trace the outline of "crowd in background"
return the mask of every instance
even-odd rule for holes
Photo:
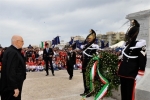
[[[26,62],[26,71],[28,72],[32,72],[41,71],[45,70],[45,63],[43,59],[43,49],[41,48],[37,48],[30,47],[26,48],[23,48],[21,52]],[[60,50],[59,48],[53,48],[53,52],[54,52],[52,63],[53,63],[54,70],[63,70],[67,68],[66,63],[67,49]],[[82,53],[78,50],[79,51],[75,50],[76,54],[76,64],[74,65],[74,69],[77,70],[82,68],[81,54]],[[0,48],[0,67],[2,64],[1,65],[2,60],[3,52],[8,48]],[[50,66],[49,67],[50,69]]]
[[[45,63],[43,59],[43,49],[41,48],[34,48],[31,46],[27,48],[23,48],[21,52],[24,57],[24,58],[26,62],[26,71],[28,72],[32,72],[41,71],[45,70]],[[67,49],[63,49],[61,50],[58,48],[53,48],[53,52],[54,52],[52,63],[53,63],[54,70],[63,70],[67,68],[66,63]],[[82,51],[78,49],[79,50],[74,50],[76,53],[76,65],[75,63],[74,68],[75,70],[82,69],[82,58],[81,60],[82,55]],[[119,52],[117,51],[121,51],[123,49],[119,47],[112,49],[106,48],[108,49],[104,49],[111,53],[118,55],[121,55],[117,53]],[[2,65],[2,63],[1,65],[3,53],[7,48],[8,47],[4,48],[0,47],[0,70]]]

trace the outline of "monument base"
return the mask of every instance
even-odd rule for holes
[[[150,50],[147,50],[147,64],[146,68],[150,68]]]

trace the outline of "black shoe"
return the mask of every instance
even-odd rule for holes
[[[54,72],[52,75],[55,76]]]
[[[72,78],[72,76],[70,76],[69,79],[70,81]]]
[[[46,76],[50,75],[48,74],[44,75]]]
[[[84,93],[80,94],[80,96],[85,96],[86,94],[87,93]]]
[[[87,98],[91,96],[91,94],[87,94],[86,97]]]

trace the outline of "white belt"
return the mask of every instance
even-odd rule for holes
[[[127,55],[124,51],[127,47],[127,45],[122,52],[126,57],[131,58],[137,58],[139,56],[131,56]]]
[[[92,55],[87,54],[84,50],[83,53],[89,57],[92,57]]]

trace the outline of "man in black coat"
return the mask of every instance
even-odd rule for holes
[[[23,47],[24,42],[22,37],[17,35],[14,35],[11,40],[12,44],[10,47],[8,47],[4,53],[2,61],[2,65],[1,80],[1,100],[21,100],[21,95],[23,83],[26,78],[26,70],[25,61],[21,53],[22,45]]]
[[[67,71],[69,75],[69,80],[71,80],[73,76],[73,72],[74,66],[76,63],[76,54],[73,50],[73,47],[71,46],[70,45],[68,49],[69,51],[67,53],[67,62],[66,60],[67,64]]]
[[[0,44],[0,73],[1,71],[2,62],[3,54],[3,49]]]
[[[53,48],[49,48],[49,44],[47,42],[45,45],[46,47],[43,51],[43,58],[45,62],[46,66],[46,76],[50,75],[49,74],[49,70],[48,72],[49,66],[49,62],[50,64],[51,69],[53,77],[54,75],[54,71],[53,67],[52,60],[54,53],[52,49]]]
[[[135,89],[136,83],[144,74],[147,60],[146,49],[146,41],[141,39],[142,40],[136,40],[137,37],[139,32],[139,27],[140,27],[139,23],[135,20],[131,20],[131,25],[128,30],[126,34],[126,43],[125,47],[122,51],[122,54],[123,56],[121,60],[121,63],[119,67],[118,74],[120,76],[121,88],[121,100],[134,100],[135,98]]]

